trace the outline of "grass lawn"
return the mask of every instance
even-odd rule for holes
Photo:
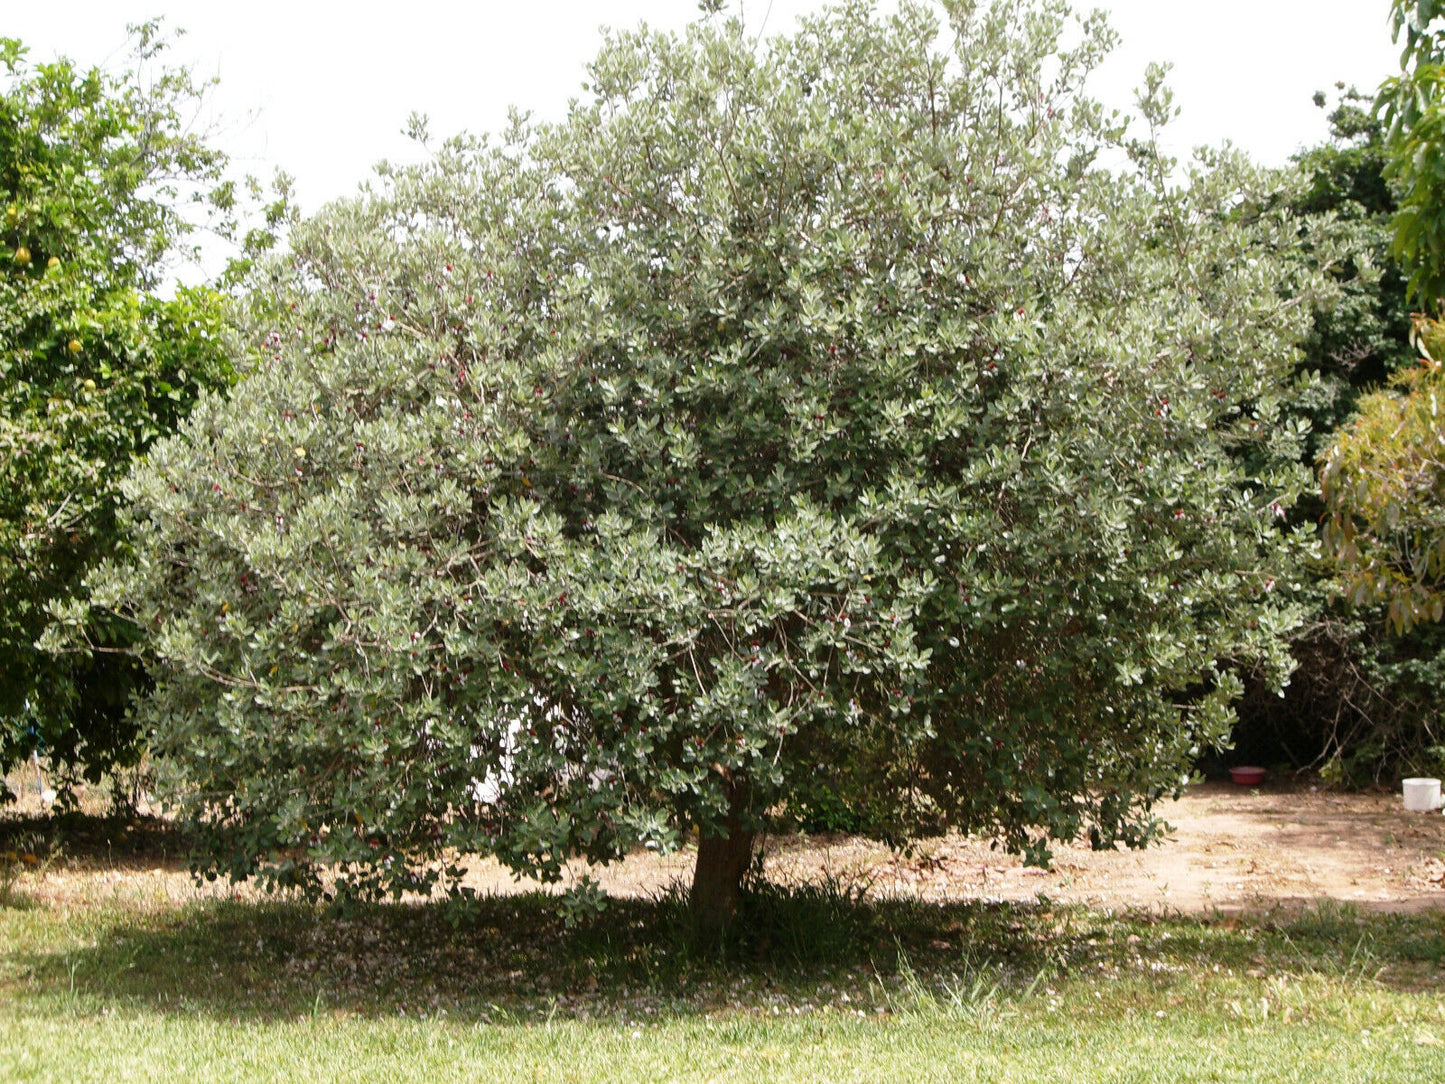
[[[371,906],[343,916],[294,902],[213,899],[176,903],[141,876],[116,878],[95,858],[39,868],[12,861],[0,872],[0,1080],[409,1080],[1226,1081],[1424,1081],[1445,1076],[1445,915],[1374,915],[1335,906],[1242,919],[1109,914],[1046,904],[935,904],[853,899],[835,888],[763,889],[751,899],[738,942],[708,956],[689,949],[680,900],[612,901],[604,913],[569,930],[545,896],[491,898],[463,918],[435,906]],[[44,889],[58,871],[79,888],[59,903]]]

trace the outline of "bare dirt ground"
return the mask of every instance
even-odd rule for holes
[[[1225,783],[1203,783],[1158,810],[1174,830],[1167,843],[1142,851],[1091,852],[1086,846],[1057,848],[1052,870],[1026,869],[1019,859],[991,849],[988,842],[954,835],[924,842],[910,857],[894,854],[885,847],[847,836],[771,837],[766,841],[765,866],[771,879],[785,881],[832,879],[847,888],[865,888],[877,895],[910,895],[929,900],[1047,900],[1113,909],[1141,909],[1190,913],[1254,911],[1330,900],[1378,911],[1445,910],[1445,815],[1405,812],[1399,794],[1340,793],[1307,783],[1274,781],[1253,789]],[[234,893],[227,885],[194,885],[179,862],[137,854],[109,857],[93,851],[83,856],[65,856],[28,871],[31,895],[58,901],[99,891],[183,900]],[[663,858],[642,852],[613,867],[590,871],[611,894],[625,896],[656,894],[689,877],[693,855],[686,850]],[[503,893],[533,889],[531,881],[518,883],[492,860],[474,862],[469,882],[483,891]],[[574,877],[590,872],[577,866]]]
[[[845,886],[865,886],[878,894],[918,896],[930,900],[1051,900],[1106,908],[1225,913],[1310,903],[1325,899],[1383,911],[1445,910],[1445,815],[1406,812],[1398,794],[1339,794],[1311,784],[1274,783],[1255,788],[1205,782],[1159,810],[1174,830],[1168,842],[1144,851],[1091,852],[1086,845],[1058,848],[1051,871],[1023,867],[1022,860],[990,848],[989,842],[953,835],[924,843],[908,858],[879,845],[845,836],[771,838],[766,842],[765,867],[774,880],[799,881],[832,877]],[[685,852],[662,859],[644,854],[593,875],[615,896],[654,892],[689,875],[692,854]],[[477,886],[505,892],[512,883],[506,871],[487,861],[472,874]]]

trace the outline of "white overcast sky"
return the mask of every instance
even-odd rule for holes
[[[170,55],[204,76],[219,75],[217,141],[249,171],[268,176],[278,165],[297,178],[299,200],[306,210],[353,190],[377,159],[411,153],[399,131],[413,110],[430,115],[432,135],[498,130],[510,104],[555,118],[578,91],[602,25],[678,28],[697,15],[696,0],[437,0],[321,2],[314,0],[0,0],[0,35],[21,38],[37,61],[63,53],[84,64],[124,62],[125,25],[157,16],[188,32]],[[1184,155],[1193,146],[1230,140],[1261,161],[1276,165],[1327,134],[1323,113],[1311,104],[1312,93],[1344,80],[1368,92],[1395,69],[1397,52],[1389,40],[1386,0],[1100,0],[1124,40],[1095,85],[1095,92],[1112,106],[1128,107],[1148,61],[1172,62],[1171,83],[1182,111],[1171,150]],[[817,0],[744,0],[743,15],[755,31],[767,15],[766,32],[786,31],[798,13],[824,6]]]

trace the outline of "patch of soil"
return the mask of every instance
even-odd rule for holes
[[[1157,812],[1174,828],[1167,842],[1143,851],[1092,852],[1085,846],[1058,847],[1052,870],[1026,869],[1020,859],[991,848],[989,842],[955,834],[923,842],[911,856],[901,856],[878,844],[848,836],[776,837],[766,840],[765,865],[769,878],[786,882],[833,880],[844,887],[929,900],[1048,900],[1094,907],[1197,913],[1251,911],[1329,900],[1378,911],[1445,910],[1445,815],[1405,812],[1399,794],[1339,793],[1305,783],[1270,782],[1250,789],[1223,782],[1194,786],[1178,801],[1163,803]],[[57,903],[102,893],[180,902],[197,898],[256,895],[251,887],[193,883],[183,866],[181,841],[164,823],[146,818],[136,822],[94,822],[62,843],[58,854],[22,871],[29,896]],[[653,896],[690,880],[693,852],[688,849],[666,857],[641,852],[611,867],[591,870],[579,863],[569,871],[573,881],[589,873],[613,896]],[[467,882],[483,892],[503,894],[536,889],[534,882],[518,882],[493,859],[474,861]],[[42,823],[12,814],[0,816],[0,840],[14,841],[21,822],[34,826],[22,834],[38,840]]]
[[[1143,851],[1090,851],[1086,845],[1057,847],[1052,870],[1025,868],[1020,858],[992,849],[989,842],[953,834],[923,843],[907,858],[877,844],[847,836],[775,837],[766,841],[765,866],[770,879],[794,882],[830,878],[847,887],[865,887],[878,894],[914,896],[930,900],[1048,900],[1114,909],[1141,909],[1195,913],[1250,911],[1330,900],[1379,911],[1445,910],[1445,815],[1405,812],[1399,794],[1334,792],[1308,783],[1269,782],[1253,789],[1215,781],[1190,788],[1180,800],[1163,803],[1157,812],[1174,829],[1166,842]],[[690,877],[692,852],[669,856],[635,855],[620,865],[590,872],[612,895],[633,896],[659,892]],[[469,880],[484,891],[517,891],[508,872],[489,859],[475,866]]]

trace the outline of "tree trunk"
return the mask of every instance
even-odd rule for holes
[[[723,828],[726,834],[700,837],[690,900],[695,929],[701,941],[712,942],[724,935],[737,915],[740,905],[742,880],[750,864],[755,832],[743,830],[739,817],[733,812],[726,818]],[[734,810],[738,804],[734,797]]]

